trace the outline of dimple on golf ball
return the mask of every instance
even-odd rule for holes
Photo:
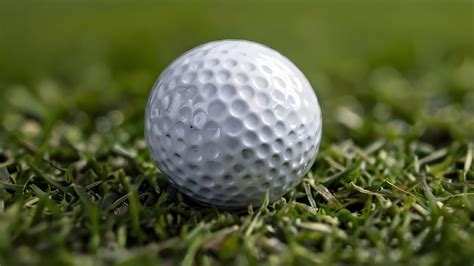
[[[178,190],[200,203],[229,209],[261,204],[268,190],[270,200],[274,201],[293,188],[309,170],[314,162],[320,144],[322,125],[321,113],[317,98],[309,82],[298,68],[288,59],[273,49],[253,42],[240,40],[222,40],[204,44],[186,52],[165,69],[155,84],[149,97],[145,117],[145,136],[153,159],[160,170]]]

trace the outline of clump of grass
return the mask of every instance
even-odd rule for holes
[[[290,264],[367,263],[396,263],[413,262],[423,264],[443,263],[450,264],[474,262],[470,247],[474,242],[474,195],[472,159],[473,144],[456,142],[442,148],[416,141],[393,141],[379,140],[363,147],[347,141],[325,146],[318,156],[315,166],[295,191],[276,201],[236,212],[228,212],[199,206],[169,187],[150,161],[142,141],[110,141],[110,135],[94,135],[82,143],[70,143],[64,138],[59,146],[42,151],[32,143],[25,142],[23,138],[14,140],[2,150],[1,176],[0,253],[3,264],[79,264],[96,262],[100,264],[119,263],[131,264],[176,263],[181,262],[185,265],[215,263],[255,264],[260,262]],[[80,146],[95,139],[102,144],[94,153]],[[56,153],[69,155],[69,157],[56,157]]]

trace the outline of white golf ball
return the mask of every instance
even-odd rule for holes
[[[322,121],[320,109],[315,93],[307,79],[293,63],[275,50],[254,42],[239,40],[223,40],[208,43],[197,47],[179,57],[166,68],[158,79],[149,97],[145,117],[145,134],[152,157],[161,171],[177,189],[200,203],[230,209],[245,207],[251,204],[259,206],[268,190],[270,200],[274,201],[293,188],[310,169],[315,159],[321,139]]]

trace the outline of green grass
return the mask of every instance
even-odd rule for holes
[[[414,264],[419,265],[474,265],[474,222],[474,8],[472,2],[435,1],[365,2],[270,2],[163,4],[116,2],[85,3],[77,2],[26,3],[0,2],[0,265],[208,265]],[[222,38],[242,38],[264,43],[284,53],[302,69],[316,89],[324,116],[323,142],[314,167],[295,190],[276,201],[234,212],[201,207],[170,187],[151,161],[143,138],[143,113],[148,93],[161,70],[179,54],[198,44]]]

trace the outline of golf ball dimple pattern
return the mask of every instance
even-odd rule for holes
[[[321,133],[321,114],[316,96],[311,86],[300,70],[284,56],[265,46],[247,41],[226,40],[208,43],[195,48],[181,56],[165,69],[155,85],[149,98],[145,118],[145,135],[153,158],[159,168],[179,190],[199,202],[223,208],[240,208],[251,204],[259,206],[268,190],[271,201],[275,200],[294,187],[312,166],[320,143]]]

